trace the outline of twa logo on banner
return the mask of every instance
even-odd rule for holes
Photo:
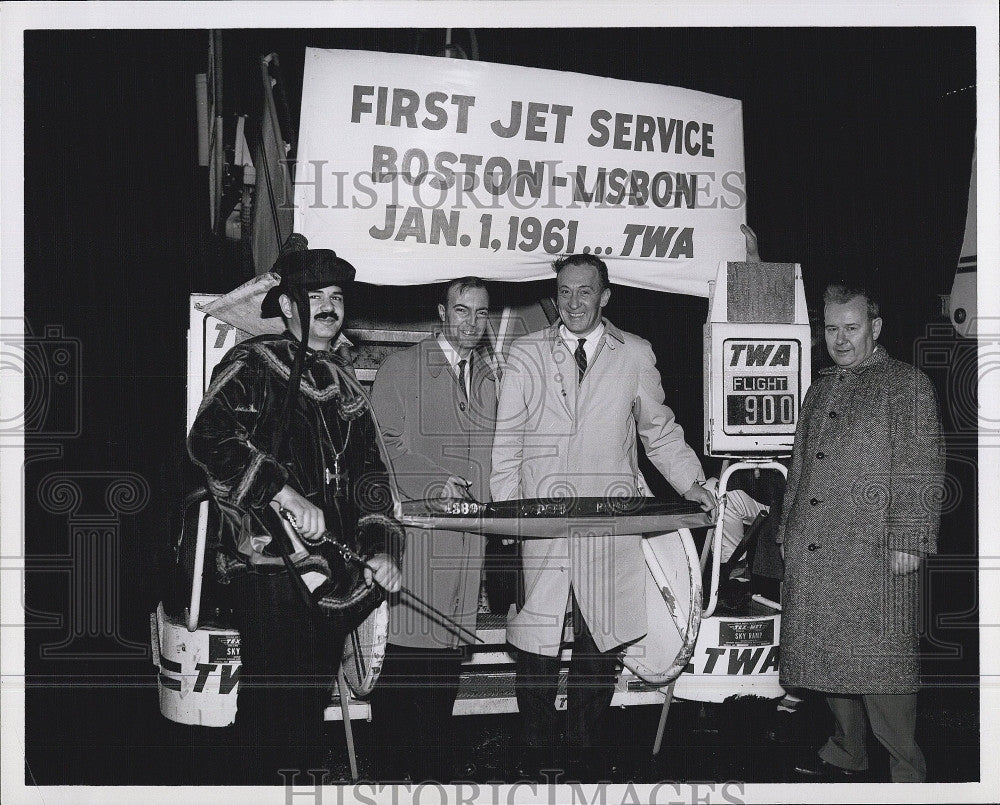
[[[551,278],[550,262],[561,254],[587,252],[605,258],[613,281],[637,287],[705,296],[720,261],[744,258],[745,193],[741,102],[690,90],[562,72],[441,58],[354,51],[307,49],[295,181],[295,226],[314,248],[333,248],[357,266],[359,280],[379,284],[415,285],[471,274],[499,280],[521,281]]]

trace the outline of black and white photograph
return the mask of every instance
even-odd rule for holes
[[[32,2],[3,5],[0,126],[0,452],[2,793],[5,802],[521,803],[992,802],[1000,797],[997,673],[1000,353],[998,21],[993,3],[381,2]]]

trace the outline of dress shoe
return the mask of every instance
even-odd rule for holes
[[[834,782],[856,782],[861,781],[866,777],[866,772],[846,769],[826,762],[817,755],[812,755],[794,766],[795,773],[801,777],[817,781]]]

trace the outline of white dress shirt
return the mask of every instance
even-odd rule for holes
[[[587,359],[587,366],[590,367],[593,361],[601,339],[605,330],[605,326],[602,320],[595,329],[585,335],[578,335],[573,333],[563,324],[560,325],[559,332],[560,336],[572,354],[577,348],[580,338],[586,339],[583,349]]]
[[[459,376],[459,362],[463,359],[443,334],[438,334],[437,340],[449,363],[457,380]],[[471,358],[472,354],[471,350],[468,356],[463,360],[466,360],[464,381],[466,398],[470,397],[471,385]]]

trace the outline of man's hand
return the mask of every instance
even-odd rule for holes
[[[470,492],[471,483],[462,477],[457,475],[452,475],[442,488],[440,497],[446,499],[456,499],[474,501],[475,499]]]
[[[285,484],[273,498],[274,502],[294,516],[296,532],[310,539],[318,539],[325,531],[325,517],[323,511],[289,486]]]
[[[699,503],[702,507],[711,517],[714,521],[717,511],[717,499],[715,495],[698,483],[696,482],[691,487],[683,496],[686,499]]]
[[[448,513],[452,504],[458,502],[477,502],[468,489],[472,484],[459,475],[451,475],[442,487],[437,498],[430,499],[429,506],[434,512]]]
[[[388,554],[380,553],[370,558],[367,563],[368,567],[364,567],[364,577],[366,585],[370,587],[374,581],[390,593],[397,593],[401,588],[401,573],[395,561]]]
[[[919,569],[921,558],[917,555],[900,551],[893,551],[891,557],[891,570],[894,575],[902,575],[913,572]]]

